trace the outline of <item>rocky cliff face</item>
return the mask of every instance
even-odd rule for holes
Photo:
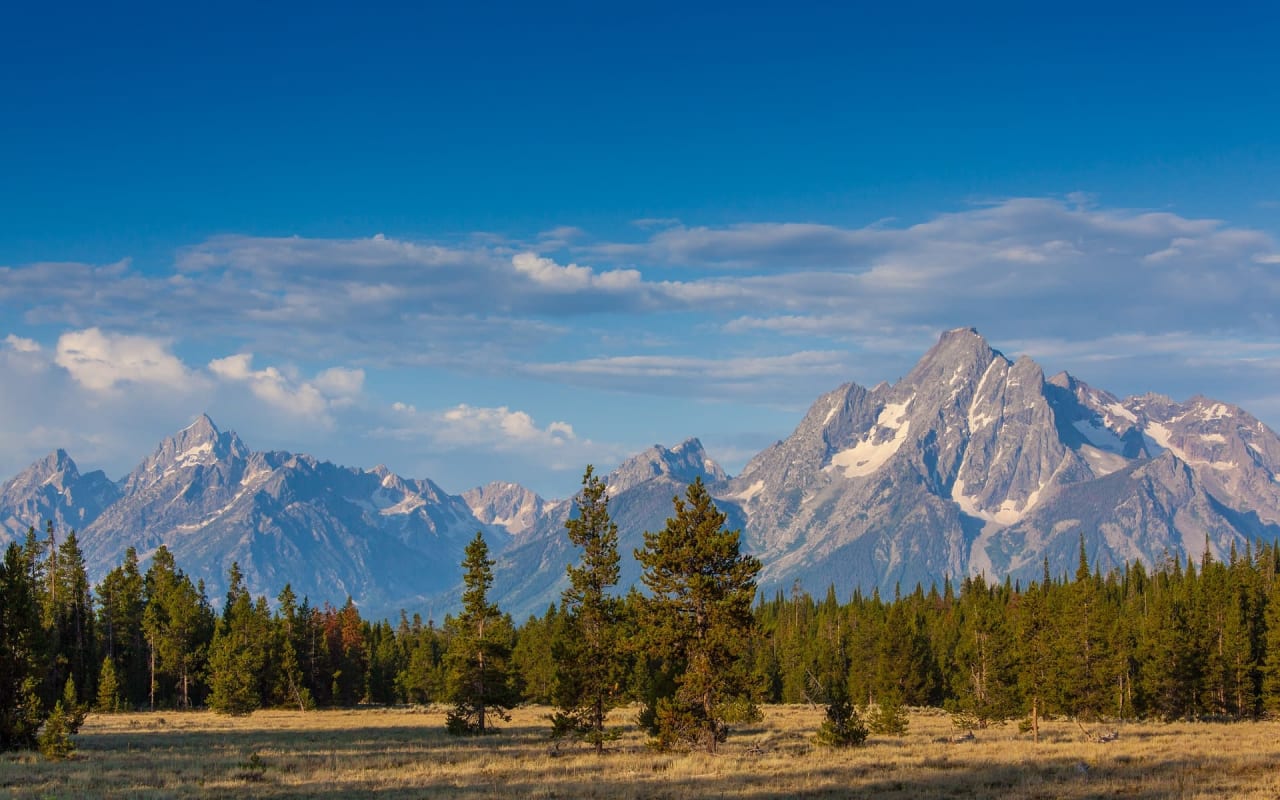
[[[532,528],[544,514],[548,504],[537,494],[518,484],[507,482],[494,482],[466,491],[461,495],[477,519],[487,524],[499,527],[514,535],[522,533]]]
[[[1277,535],[1277,436],[1240,409],[1197,397],[1182,405],[1156,395],[1120,400],[1064,374],[1047,380],[1033,360],[1008,360],[970,328],[947,332],[902,381],[868,390],[849,384],[819,398],[791,436],[760,454],[730,483],[724,497],[744,509],[751,546],[765,561],[762,583],[784,587],[796,580],[817,592],[833,581],[839,590],[903,587],[979,572],[992,576],[1038,576],[1044,558],[1072,567],[1081,535],[1103,567],[1140,557],[1150,564],[1170,553],[1201,553],[1207,535],[1212,550],[1220,556],[1247,537]]]

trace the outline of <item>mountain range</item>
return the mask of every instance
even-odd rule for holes
[[[1120,399],[1064,373],[1048,378],[1030,358],[1008,359],[970,328],[948,331],[902,380],[868,389],[851,382],[817,398],[791,435],[757,454],[737,476],[729,477],[694,438],[670,448],[657,445],[627,460],[607,476],[611,514],[618,525],[623,589],[637,583],[640,572],[631,552],[672,513],[672,499],[697,477],[707,484],[730,525],[743,531],[745,549],[762,558],[761,589],[771,593],[798,585],[812,592],[893,591],[977,573],[1026,579],[1074,569],[1082,537],[1090,559],[1104,570],[1138,559],[1149,565],[1206,550],[1221,558],[1253,541],[1280,538],[1280,437],[1239,407],[1199,396],[1180,403],[1154,394]],[[548,501],[516,483],[494,483],[452,496],[430,481],[402,478],[381,467],[360,470],[285,452],[255,452],[204,415],[162,443],[129,474],[114,482],[100,471],[81,474],[68,454],[58,449],[0,487],[0,542],[21,537],[30,526],[77,530],[93,581],[118,564],[129,546],[144,559],[163,543],[216,601],[234,560],[254,593],[276,593],[286,582],[314,603],[355,600],[368,616],[444,612],[456,603],[463,546],[481,530],[497,560],[492,596],[517,618],[544,610],[565,587],[564,567],[577,558],[563,530],[574,500]]]

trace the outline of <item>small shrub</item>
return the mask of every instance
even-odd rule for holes
[[[815,741],[821,745],[835,747],[846,747],[863,745],[868,735],[868,729],[861,716],[846,697],[830,701],[826,708],[825,718],[815,736]]]
[[[897,698],[887,698],[866,709],[870,731],[877,734],[899,736],[904,735],[907,731],[909,719],[906,707]]]
[[[40,752],[47,759],[51,761],[60,761],[69,758],[74,754],[75,746],[70,737],[74,720],[64,710],[62,702],[58,700],[53,711],[46,720],[37,741]]]

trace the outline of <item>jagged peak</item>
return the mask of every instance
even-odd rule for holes
[[[652,479],[665,476],[682,482],[691,481],[696,477],[702,477],[712,482],[724,480],[726,476],[722,468],[714,461],[708,457],[699,439],[692,437],[671,448],[656,444],[626,460],[610,473],[606,480],[612,494],[616,494]]]
[[[913,383],[921,380],[936,379],[936,374],[940,369],[961,368],[967,365],[974,365],[984,368],[996,358],[1005,358],[1003,354],[991,347],[985,339],[973,328],[957,328],[942,333],[937,342],[918,362],[907,377],[907,381]]]
[[[57,472],[64,472],[78,474],[78,468],[74,461],[69,455],[65,449],[57,448],[42,460],[38,463],[44,470],[50,473]]]
[[[207,412],[202,412],[195,420],[180,432],[202,432],[207,431],[211,432],[215,435],[221,433],[216,424],[208,414]]]
[[[1077,383],[1077,379],[1066,371],[1062,371],[1047,378],[1046,382],[1052,385],[1058,386],[1065,389],[1072,389]]]

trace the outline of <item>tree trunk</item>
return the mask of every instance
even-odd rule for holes
[[[1039,743],[1040,739],[1039,724],[1039,700],[1038,696],[1033,696],[1031,710],[1031,719],[1033,735],[1033,741]]]

